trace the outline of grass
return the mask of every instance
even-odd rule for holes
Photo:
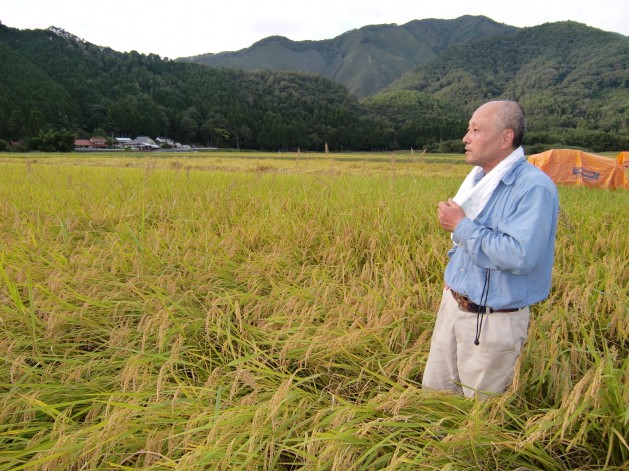
[[[441,289],[449,239],[435,221],[436,202],[453,194],[469,168],[455,156],[385,155],[325,155],[219,154],[164,157],[125,155],[5,155],[0,156],[0,353],[0,470],[248,469],[252,470],[495,469],[514,470],[625,469],[629,464],[629,369],[627,192],[560,187],[562,209],[552,292],[548,300],[533,308],[532,324],[511,390],[482,403],[421,389],[420,384]]]

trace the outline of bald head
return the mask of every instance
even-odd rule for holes
[[[514,101],[492,101],[480,106],[473,114],[469,122],[467,134],[463,138],[467,163],[482,167],[486,173],[490,172],[495,166],[509,155],[522,144],[525,128],[524,114],[521,107]]]
[[[507,129],[513,130],[513,138],[512,145],[514,149],[522,145],[523,138],[526,131],[526,121],[523,110],[517,102],[504,100],[505,101],[493,101],[486,103],[477,109],[490,112],[494,118],[494,123],[498,132]]]

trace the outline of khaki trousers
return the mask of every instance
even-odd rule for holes
[[[501,393],[511,384],[516,361],[526,340],[530,314],[529,307],[510,313],[484,313],[479,345],[474,344],[477,326],[477,314],[461,311],[447,287],[443,293],[441,304],[438,312],[431,343],[430,351],[421,385],[426,389],[453,391],[472,397],[478,394],[480,398],[486,397],[486,393]]]

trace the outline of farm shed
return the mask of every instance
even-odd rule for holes
[[[622,168],[616,159],[608,158],[578,150],[568,149],[552,149],[541,153],[532,155],[528,158],[529,162],[543,170],[548,175],[558,184],[575,185],[603,188],[622,188],[629,189],[629,183]]]

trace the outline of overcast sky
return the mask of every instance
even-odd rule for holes
[[[20,29],[43,29],[53,26],[59,27],[87,41],[122,52],[134,50],[145,54],[154,53],[164,57],[174,58],[212,52],[240,50],[267,36],[280,35],[293,40],[317,40],[333,38],[349,30],[372,24],[395,23],[401,25],[413,20],[429,18],[452,19],[464,15],[484,15],[496,21],[518,27],[534,26],[549,22],[572,20],[605,30],[629,36],[629,0],[530,0],[520,1],[496,0],[322,0],[167,0],[2,0],[0,7],[0,20],[4,25]]]

